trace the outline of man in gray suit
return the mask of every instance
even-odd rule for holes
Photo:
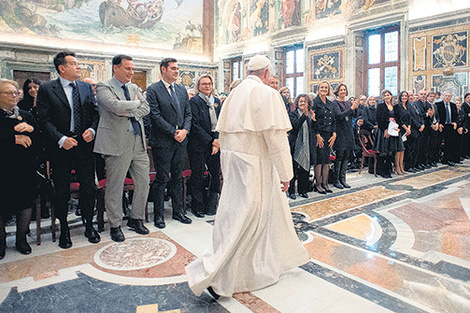
[[[149,189],[149,160],[147,154],[143,121],[143,117],[150,112],[148,104],[139,90],[138,86],[131,83],[134,72],[134,66],[131,56],[117,55],[112,59],[113,71],[113,78],[106,82],[97,84],[97,99],[100,118],[97,133],[94,152],[103,154],[105,159],[107,183],[105,195],[105,204],[110,225],[110,231],[111,239],[116,242],[123,242],[125,238],[121,230],[122,216],[122,197],[125,178],[128,170],[134,182],[134,194],[131,215],[127,225],[138,234],[148,235],[149,231],[143,224]]]
[[[153,157],[156,170],[156,178],[152,186],[152,196],[154,203],[154,223],[157,228],[165,228],[164,215],[164,193],[167,183],[171,193],[173,213],[172,218],[188,225],[192,221],[183,213],[182,165],[186,150],[188,132],[190,131],[192,115],[187,93],[184,87],[176,83],[179,76],[179,71],[177,60],[172,58],[166,58],[161,61],[160,67],[162,80],[149,86],[147,93],[147,100],[150,106],[150,118],[151,122],[150,143],[153,153]]]

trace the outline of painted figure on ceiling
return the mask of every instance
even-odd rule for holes
[[[283,20],[283,23],[282,23],[285,28],[295,25],[299,25],[300,23],[300,0],[282,0],[281,3],[281,10],[280,14]]]
[[[236,1],[231,8],[229,14],[228,12],[227,24],[228,42],[235,42],[239,40],[241,32],[241,5],[239,1]]]
[[[251,7],[251,12],[249,22],[250,27],[254,36],[260,35],[266,33],[268,30],[268,10],[269,10],[268,6],[269,2],[266,0],[253,0]]]

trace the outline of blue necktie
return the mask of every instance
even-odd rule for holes
[[[134,134],[137,135],[141,136],[142,134],[141,127],[139,123],[136,119],[135,117],[129,117],[129,121],[130,120],[134,130]],[[126,100],[130,101],[130,96],[129,91],[126,85],[122,85],[122,89],[123,89]]]
[[[446,124],[450,124],[451,122],[451,114],[450,105],[449,103],[445,103],[447,113],[446,120]]]
[[[72,83],[68,84],[72,87],[72,98],[73,116],[73,120],[74,124],[73,133],[78,135],[82,133],[82,122],[80,104],[80,99],[77,87],[74,83]]]

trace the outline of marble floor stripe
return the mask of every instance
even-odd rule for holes
[[[312,220],[323,218],[350,210],[351,209],[367,204],[395,196],[404,193],[401,191],[394,191],[388,190],[383,187],[376,187],[368,189],[336,197],[297,207],[291,208],[292,211],[306,213],[310,218]]]
[[[439,171],[439,175],[435,175],[435,173],[430,173],[407,179],[401,180],[397,182],[392,183],[392,185],[407,185],[411,186],[416,189],[421,189],[427,187],[458,177],[462,176],[468,173],[467,171],[453,171],[448,169],[444,169]]]
[[[368,251],[320,236],[316,236],[314,240],[306,245],[311,257],[316,260],[353,276],[417,302],[428,308],[435,308],[440,312],[450,313],[459,312],[470,310],[470,306],[463,306],[457,301],[453,301],[451,297],[465,297],[470,294],[470,285],[466,282],[455,279],[397,260],[391,259],[380,254]],[[412,283],[425,283],[433,290],[431,294],[426,293],[426,291],[421,289],[419,285],[415,285]]]

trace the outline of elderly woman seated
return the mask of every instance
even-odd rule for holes
[[[0,159],[0,199],[0,260],[5,256],[6,244],[5,217],[13,213],[17,216],[16,249],[23,254],[31,254],[31,248],[27,242],[26,236],[31,217],[32,208],[36,195],[36,182],[35,175],[37,154],[35,147],[38,146],[36,142],[36,123],[31,113],[18,108],[19,86],[15,81],[0,79],[0,144],[1,148]]]

